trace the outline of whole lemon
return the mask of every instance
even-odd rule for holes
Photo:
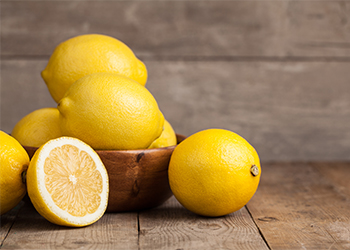
[[[156,139],[149,147],[150,149],[153,148],[167,147],[171,146],[176,145],[177,141],[175,132],[173,128],[170,123],[166,120],[164,120],[164,128],[162,133],[159,138]]]
[[[164,119],[163,114],[159,110],[157,102],[149,91],[139,83],[126,77],[117,74],[107,73],[96,73],[84,77],[73,83],[57,106],[60,112],[60,123],[62,131],[64,135],[78,138],[88,144],[95,149],[139,149],[148,148],[153,141],[161,135],[163,129]]]
[[[197,133],[187,138],[176,147],[171,157],[168,174],[170,186],[174,195],[181,204],[189,210],[200,215],[213,217],[225,215],[234,212],[238,210],[248,203],[256,191],[259,183],[261,172],[260,163],[258,155],[254,148],[243,138],[235,133],[224,129],[208,129]]]
[[[133,52],[129,47],[119,40],[109,36],[97,34],[88,34],[74,37],[63,42],[57,46],[52,54],[46,67],[41,74],[54,100],[58,103],[65,93],[70,85],[83,76],[99,72],[105,72],[118,73],[134,80],[145,86],[147,79],[147,70],[143,62],[136,58]]]
[[[59,124],[59,112],[57,108],[43,108],[34,111],[30,113],[21,119],[15,126],[11,134],[15,139],[25,146],[39,147],[48,141],[59,137],[62,135],[61,130]]]
[[[11,136],[0,130],[0,213],[1,215],[9,211],[17,205],[22,199],[26,193],[26,185],[22,181],[22,174],[27,168],[29,164],[29,157],[27,153],[17,140],[16,140]]]

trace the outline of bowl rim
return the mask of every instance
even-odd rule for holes
[[[128,154],[136,153],[138,154],[145,151],[149,152],[156,151],[170,150],[174,150],[177,145],[187,138],[187,137],[181,134],[178,134],[176,133],[177,144],[172,146],[156,148],[146,149],[140,149],[122,150],[113,150],[109,149],[105,150],[101,149],[93,149],[95,152],[100,153],[120,152],[121,153],[130,153]],[[38,147],[28,146],[22,145],[23,148],[33,151],[35,151],[40,148]]]

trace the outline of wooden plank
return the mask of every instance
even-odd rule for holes
[[[348,58],[350,54],[350,32],[348,18],[350,14],[350,3],[342,0],[326,1],[226,1],[221,1],[2,1],[1,16],[1,52],[3,57],[42,56],[49,56],[57,44],[69,38],[80,34],[93,33],[99,33],[111,35],[123,41],[129,46],[142,58],[205,58],[223,58],[229,60],[233,57],[248,58],[273,57],[271,58],[290,57],[336,58]]]
[[[152,92],[165,116],[179,134],[190,135],[200,130],[216,127],[226,128],[238,133],[247,139],[257,150],[263,161],[278,160],[317,160],[350,161],[350,155],[348,151],[350,145],[350,84],[350,63],[340,62],[245,62],[213,61],[207,62],[145,61],[149,72],[149,79],[146,87]],[[13,127],[20,118],[32,111],[39,108],[56,105],[49,94],[43,81],[40,76],[40,71],[47,65],[45,60],[4,60],[2,64],[1,85],[1,129],[10,133]]]
[[[140,228],[140,236],[139,241],[140,249],[268,249],[265,243],[259,233],[254,223],[245,208],[226,216],[217,218],[207,218],[199,216],[187,210],[178,203],[174,196],[163,205],[157,208],[151,210],[140,212],[139,218]]]
[[[23,207],[24,203],[22,200],[17,206],[5,214],[1,215],[0,218],[0,249],[3,244],[4,241],[8,235],[17,217],[18,213],[22,207]]]
[[[56,107],[57,105],[53,100],[43,80],[40,75],[40,73],[44,68],[47,62],[41,61],[6,61],[4,59],[1,63],[1,73],[0,77],[1,85],[0,109],[1,119],[1,130],[11,133],[14,126],[24,116],[37,109],[47,107]]]
[[[312,166],[323,175],[323,177],[330,181],[337,191],[338,192],[344,194],[344,196],[348,199],[350,199],[350,163],[348,162],[335,162],[331,163],[327,162],[328,163],[322,162],[318,162],[316,163],[312,163]]]
[[[282,160],[349,160],[350,134],[349,126],[350,122],[350,87],[349,83],[350,75],[348,63],[307,63],[297,62],[293,63],[257,62],[221,62],[149,62],[150,81],[146,85],[155,96],[164,114],[179,133],[189,135],[203,129],[217,127],[230,129],[240,134],[253,144],[263,161]]]
[[[78,248],[91,249],[138,249],[138,230],[137,213],[127,213],[115,214],[107,213],[97,222],[89,226],[81,228],[70,228],[58,226],[51,223],[42,217],[35,211],[34,207],[27,203],[25,209],[22,209],[8,236],[5,240],[1,249],[74,249]]]
[[[271,249],[350,249],[350,200],[337,192],[334,186],[309,164],[305,163],[287,164],[275,163],[277,164],[266,164],[262,166],[262,180],[257,192],[247,206],[256,223],[268,244]]]

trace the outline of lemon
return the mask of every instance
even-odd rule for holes
[[[26,146],[39,147],[43,144],[52,139],[58,138],[62,135],[61,130],[59,124],[59,112],[57,108],[44,108],[33,111],[21,119],[15,126],[11,134],[14,138],[18,140],[22,145]]]
[[[187,138],[176,147],[171,157],[168,174],[170,186],[174,195],[181,204],[189,210],[200,215],[213,217],[222,216],[236,211],[243,207],[252,197],[256,191],[259,183],[261,172],[260,163],[258,155],[254,148],[243,138],[235,133],[224,129],[208,129],[194,134]]]
[[[60,112],[60,123],[63,134],[69,136],[78,138],[88,144],[95,149],[139,149],[148,148],[153,141],[161,135],[163,129],[164,119],[163,115],[159,110],[157,102],[149,91],[139,83],[126,77],[117,74],[107,73],[96,73],[84,77],[80,79],[71,86],[65,95],[58,104],[58,108]]]
[[[27,168],[29,164],[29,157],[27,153],[17,140],[0,130],[0,213],[1,215],[9,211],[17,205],[22,199],[26,193],[26,187],[22,179],[22,174]]]
[[[160,136],[160,137],[155,140],[149,147],[150,148],[154,148],[167,147],[171,146],[176,145],[177,142],[176,135],[170,123],[166,120],[164,120],[164,127],[163,131]]]
[[[27,171],[27,183],[28,195],[36,210],[49,221],[55,224],[59,225],[75,227],[87,226],[97,221],[104,213],[107,207],[109,189],[108,174],[102,162],[96,152],[90,146],[75,138],[65,137],[61,137],[56,139],[51,140],[40,147],[33,156]]]
[[[147,70],[143,62],[136,58],[133,52],[129,47],[119,40],[109,36],[97,34],[89,34],[74,37],[63,42],[57,46],[52,54],[46,67],[41,74],[54,100],[58,103],[65,93],[70,85],[83,76],[99,72],[104,72],[119,73],[136,81],[145,86],[147,79]]]

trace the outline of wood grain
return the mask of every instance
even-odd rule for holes
[[[22,208],[24,206],[24,202],[21,201],[17,206],[5,214],[1,215],[0,218],[0,249],[3,244],[4,241],[7,237],[16,219],[19,212]]]
[[[147,65],[149,73],[148,87],[154,95],[166,117],[180,134],[189,135],[206,128],[220,127],[232,130],[242,135],[257,148],[259,154],[264,161],[287,160],[320,160],[335,161],[349,160],[350,133],[348,127],[350,116],[349,64],[350,60],[350,1],[224,1],[166,1],[144,1],[140,0],[126,1],[102,1],[1,1],[1,117],[1,129],[9,133],[20,118],[37,108],[55,106],[40,76],[40,72],[57,44],[73,36],[88,33],[103,33],[119,38],[129,46]]]
[[[302,163],[279,163],[263,164],[261,182],[257,192],[245,208],[226,216],[217,218],[208,218],[199,216],[187,210],[178,203],[174,197],[161,206],[154,209],[144,211],[139,213],[107,213],[97,222],[90,226],[76,229],[57,226],[48,222],[38,214],[26,199],[17,208],[5,215],[1,216],[1,233],[2,241],[1,249],[73,249],[77,248],[90,249],[289,249],[350,249],[350,199],[347,181],[350,177],[350,163]]]
[[[346,1],[299,1],[287,0],[285,1],[2,1],[1,16],[1,39],[2,43],[1,52],[3,57],[28,57],[49,56],[57,44],[73,36],[89,33],[99,33],[111,35],[123,41],[129,46],[142,58],[198,58],[216,57],[229,60],[233,57],[258,59],[262,57],[282,58],[289,57],[313,57],[315,61],[319,58],[348,58],[350,54],[350,3]]]
[[[271,164],[262,166],[262,175],[261,184],[252,200],[248,204],[248,208],[250,212],[271,249],[350,249],[350,199],[337,191],[334,185],[325,178],[311,165],[306,163],[290,164],[284,164]],[[341,171],[345,178],[349,178],[349,171]]]
[[[106,214],[97,222],[90,226],[81,228],[70,228],[57,226],[47,221],[36,212],[33,206],[28,204],[21,211],[14,224],[8,236],[0,249],[73,249],[77,248],[92,249],[138,249],[138,240],[137,213]]]
[[[1,122],[1,130],[10,133],[17,122],[26,115],[37,109],[45,107],[57,107],[56,103],[52,98],[40,74],[48,61],[28,61],[24,60],[16,61],[9,60],[11,61],[1,61],[1,72],[0,76],[1,86],[0,106]]]
[[[150,76],[146,86],[155,97],[165,117],[173,126],[176,132],[187,136],[204,129],[218,127],[229,129],[245,137],[257,150],[263,161],[278,160],[350,160],[348,149],[350,145],[350,84],[350,63],[342,62],[244,62],[222,61],[192,62],[184,61],[145,61]],[[1,115],[1,129],[10,133],[14,125],[26,114],[36,109],[55,105],[39,73],[46,65],[46,60],[9,60],[2,62]]]
[[[198,216],[187,210],[178,203],[174,197],[160,207],[147,211],[141,212],[139,216],[140,230],[140,236],[139,241],[140,249],[268,249],[268,248],[260,235],[254,223],[251,219],[245,208],[226,216],[218,218],[207,218]]]
[[[317,171],[321,173],[323,177],[330,181],[337,191],[339,193],[344,194],[344,195],[349,201],[350,197],[350,166],[349,162],[343,163],[345,162],[340,162],[326,163],[319,162],[315,163],[311,163],[311,164],[316,170]]]

